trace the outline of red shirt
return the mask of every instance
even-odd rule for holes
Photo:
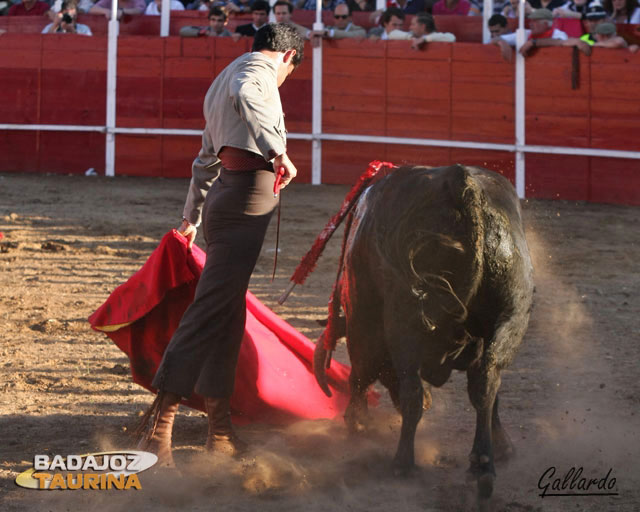
[[[37,1],[30,10],[26,9],[23,3],[16,4],[11,7],[8,12],[8,16],[40,16],[46,13],[50,9],[49,5],[41,1]]]

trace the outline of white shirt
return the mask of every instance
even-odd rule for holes
[[[147,7],[144,13],[146,15],[160,15],[161,13],[155,1],[152,1]],[[178,0],[170,0],[170,10],[185,10],[184,5]]]
[[[76,23],[76,33],[81,35],[92,36],[92,33],[90,27],[86,25],[78,23]],[[48,33],[50,29],[53,25],[53,23],[49,23],[51,24],[46,25],[42,31],[43,34]],[[64,33],[61,31],[57,33]]]

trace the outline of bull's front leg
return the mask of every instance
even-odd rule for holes
[[[495,474],[494,459],[492,441],[492,416],[497,392],[500,385],[500,378],[499,371],[495,365],[487,362],[485,353],[482,359],[467,370],[468,382],[468,392],[470,400],[476,411],[476,428],[473,446],[470,456],[470,472],[477,475],[478,481],[478,490],[480,498],[489,498],[492,493]]]
[[[394,358],[398,379],[398,389],[399,407],[402,418],[401,434],[396,454],[393,463],[394,475],[401,476],[408,474],[415,466],[414,444],[417,426],[422,416],[423,408],[423,389],[419,372],[419,366],[416,360],[399,362]],[[404,352],[401,356],[408,356]]]

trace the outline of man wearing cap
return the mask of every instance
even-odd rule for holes
[[[595,38],[596,42],[592,46],[608,48],[628,48],[628,43],[623,38],[617,35],[615,23],[607,22],[597,24],[595,31]]]
[[[533,10],[528,16],[530,23],[530,29],[525,30],[526,41],[522,46],[519,51],[525,58],[533,48],[539,47],[562,46],[575,46],[584,53],[590,55],[590,48],[588,44],[576,38],[568,38],[567,34],[564,32],[552,27],[553,23],[553,15],[550,10],[542,8]],[[492,43],[500,47],[501,52],[505,60],[511,60],[512,56],[512,52],[511,47],[516,46],[516,33],[503,35],[493,39]]]
[[[600,2],[596,0],[589,5],[584,13],[583,22],[583,26],[586,30],[586,32],[580,39],[590,45],[592,45],[596,42],[595,35],[595,30],[598,25],[607,19],[607,14],[604,8]]]

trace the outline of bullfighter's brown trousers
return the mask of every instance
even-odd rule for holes
[[[232,171],[224,168],[207,195],[203,210],[203,230],[205,237],[207,259],[195,292],[194,300],[185,313],[165,352],[153,382],[155,388],[189,397],[193,391],[205,397],[223,398],[232,396],[239,351],[245,328],[246,314],[246,294],[249,282],[262,246],[269,221],[277,203],[273,190],[275,176],[272,170]]]

